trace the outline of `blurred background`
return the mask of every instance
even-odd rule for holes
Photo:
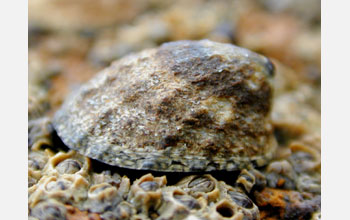
[[[285,77],[281,79],[277,90],[292,86],[285,81],[303,82],[316,88],[320,86],[320,58],[321,48],[320,25],[320,0],[219,0],[180,0],[176,1],[148,0],[29,0],[29,95],[35,96],[38,102],[44,102],[53,111],[59,106],[67,93],[115,60],[127,54],[147,48],[155,47],[166,41],[208,39],[219,42],[230,43],[247,48],[270,57],[279,71],[287,72]]]

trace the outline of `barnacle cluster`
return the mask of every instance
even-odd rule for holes
[[[65,219],[73,213],[95,215],[102,219],[183,219],[193,217],[201,219],[238,219],[243,217],[247,219],[259,219],[259,209],[240,187],[234,187],[216,179],[209,174],[201,175],[191,175],[184,178],[174,185],[168,186],[166,176],[155,177],[151,174],[145,174],[131,184],[127,176],[122,177],[116,173],[112,174],[108,172],[96,173],[91,171],[90,159],[82,156],[73,151],[53,153],[47,150],[45,155],[39,155],[36,151],[32,156],[37,153],[36,160],[43,159],[37,162],[37,167],[42,167],[42,176],[29,187],[29,201],[30,217],[41,219],[50,219],[53,215],[60,219]],[[30,166],[35,167],[33,162]]]
[[[237,177],[234,184],[230,185],[215,178],[210,174],[190,175],[183,178],[174,185],[167,185],[166,175],[156,177],[149,173],[140,177],[132,182],[128,177],[106,171],[99,173],[92,171],[90,159],[79,154],[74,151],[53,153],[48,149],[44,151],[32,151],[29,156],[29,169],[31,184],[29,188],[29,207],[31,219],[73,219],[78,216],[82,218],[103,219],[233,219],[290,218],[297,216],[309,216],[320,209],[320,182],[311,182],[320,178],[302,171],[317,169],[317,158],[311,159],[303,147],[292,147],[292,154],[285,160],[272,162],[264,171],[243,169]],[[299,159],[306,157],[311,160],[295,164],[293,160]],[[301,173],[298,179],[289,175],[296,175]],[[273,214],[269,211],[271,207],[275,210]],[[304,180],[309,177],[309,181]],[[301,183],[305,186],[297,185]]]
[[[122,177],[117,173],[112,174],[109,170],[98,173],[92,170],[91,160],[73,151],[53,153],[50,149],[42,150],[31,150],[29,156],[29,208],[31,219],[73,219],[77,218],[86,219],[239,219],[262,219],[266,218],[279,219],[289,219],[302,216],[306,218],[312,215],[316,220],[319,215],[320,205],[320,156],[316,146],[314,146],[315,140],[305,138],[288,145],[288,152],[281,152],[276,159],[267,165],[265,169],[255,170],[244,169],[236,177],[231,173],[227,179],[235,179],[235,184],[228,184],[215,178],[210,174],[186,176],[175,184],[168,186],[166,176],[155,177],[151,174],[145,174],[132,182],[126,175]]]
[[[38,182],[29,188],[29,199],[30,215],[38,219],[50,219],[53,215],[58,219],[68,219],[73,215],[93,216],[97,219],[187,219],[193,218],[203,219],[257,219],[271,215],[268,210],[273,207],[278,218],[292,218],[297,209],[299,216],[307,216],[320,209],[320,197],[317,193],[303,192],[299,190],[265,187],[261,190],[254,190],[254,195],[250,197],[245,193],[245,188],[240,186],[239,177],[235,186],[231,186],[222,181],[219,181],[209,174],[201,175],[191,175],[184,178],[174,185],[167,186],[167,180],[165,176],[155,177],[151,174],[146,174],[130,184],[130,180],[127,176],[121,177],[116,173],[112,175],[108,172],[96,173],[89,171],[89,159],[82,157],[72,151],[68,153],[60,152],[51,156],[44,165],[43,175]],[[250,172],[243,172],[241,176],[246,175]]]

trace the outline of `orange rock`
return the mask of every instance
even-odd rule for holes
[[[314,195],[310,193],[301,193],[296,191],[270,188],[266,188],[259,192],[254,193],[256,203],[261,211],[261,219],[275,219],[275,217],[279,217],[276,219],[303,219],[309,216],[314,212],[320,210],[321,202],[321,197],[318,195]]]
[[[67,217],[66,215],[67,220],[101,220],[100,216],[96,213],[89,213],[86,211],[81,211],[77,208],[69,205],[65,205],[65,206],[67,210]]]

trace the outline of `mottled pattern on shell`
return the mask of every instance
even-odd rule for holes
[[[252,163],[256,166],[264,165],[272,157],[276,144],[269,119],[272,91],[271,80],[274,70],[273,66],[268,59],[251,51],[231,45],[202,40],[203,41],[181,41],[164,44],[158,48],[146,50],[126,57],[114,63],[83,86],[68,99],[54,117],[53,124],[65,144],[86,156],[99,160],[111,165],[135,169],[186,172],[192,171],[235,170],[241,169]]]

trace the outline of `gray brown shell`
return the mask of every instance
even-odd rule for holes
[[[54,117],[53,124],[58,134],[66,145],[89,157],[102,161],[108,164],[126,168],[181,172],[223,170],[231,171],[241,169],[252,163],[256,166],[264,165],[271,158],[276,145],[269,117],[272,93],[271,79],[274,71],[273,65],[268,59],[251,51],[228,44],[217,43],[207,40],[200,41],[181,41],[164,44],[158,48],[146,50],[139,53],[130,55],[112,64],[83,86],[68,99]]]

